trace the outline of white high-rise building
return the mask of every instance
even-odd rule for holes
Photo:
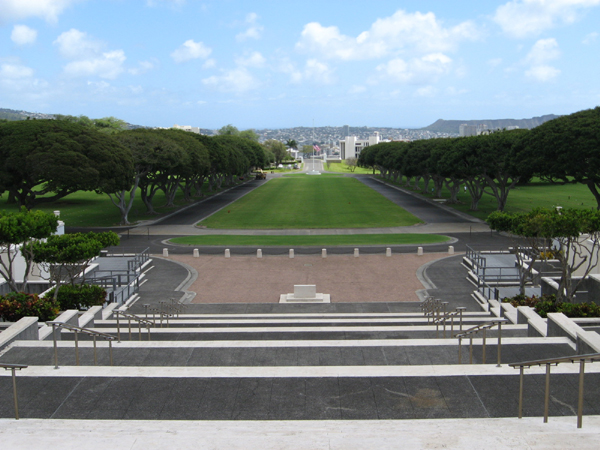
[[[340,156],[343,161],[349,158],[358,158],[362,149],[363,149],[369,146],[378,144],[380,141],[380,137],[378,132],[376,132],[367,139],[359,139],[354,136],[348,136],[343,140],[340,141]]]

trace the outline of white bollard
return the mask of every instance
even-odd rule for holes
[[[418,247],[417,255],[420,256],[424,255],[423,254],[423,247]]]
[[[289,252],[289,258],[292,258],[290,259],[294,258],[294,249],[290,249]]]
[[[453,255],[454,253],[454,248],[453,246],[449,246],[448,249],[448,254],[449,254]]]
[[[163,250],[163,257],[167,257],[169,256],[168,251],[167,247],[166,249],[165,247]]]
[[[199,258],[199,251],[198,249],[194,249],[193,252],[193,257],[198,258]]]
[[[257,249],[257,258],[262,258],[262,249]]]
[[[322,249],[322,258],[326,258],[327,256],[327,251],[326,249]]]
[[[392,252],[391,248],[386,248],[386,257],[390,257],[392,256]]]
[[[225,249],[224,254],[225,258],[230,258],[230,251],[229,249]]]
[[[360,249],[356,248],[354,250],[354,257],[359,257],[359,250]]]

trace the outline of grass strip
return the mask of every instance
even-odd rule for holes
[[[214,235],[192,236],[172,238],[170,242],[176,244],[202,246],[328,246],[373,245],[410,245],[443,243],[451,239],[447,236],[424,234],[356,234],[354,235],[313,235],[309,236],[303,235]]]
[[[419,219],[354,178],[337,176],[286,176],[269,181],[215,214],[200,222],[204,226],[215,229],[276,229],[361,228],[409,226],[422,222]]]

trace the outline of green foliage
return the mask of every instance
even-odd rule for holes
[[[548,313],[562,313],[568,317],[576,318],[579,317],[600,317],[600,307],[594,303],[575,303],[559,301],[554,295],[544,295],[540,297],[533,296],[529,297],[523,295],[519,295],[514,297],[502,299],[502,302],[511,304],[516,307],[521,306],[526,306],[533,307],[542,318],[546,318]]]
[[[286,146],[281,142],[277,140],[273,139],[269,139],[262,144],[268,152],[271,152],[274,156],[276,164],[280,164],[285,159],[289,158],[289,155]]]
[[[51,236],[45,241],[38,241],[33,243],[34,255],[34,262],[39,263],[43,262],[53,264],[78,264],[98,256],[100,250],[108,246],[119,245],[119,236],[115,233],[111,231],[102,233],[77,233]]]
[[[93,306],[102,305],[106,300],[106,290],[99,286],[83,284],[81,285],[67,285],[60,287],[57,297],[59,307],[62,311],[70,309],[85,310]],[[45,294],[45,299],[49,300],[53,300],[55,289],[54,287]]]
[[[6,321],[15,322],[24,317],[29,316],[33,316],[37,317],[43,322],[55,319],[59,311],[58,303],[52,299],[40,298],[35,294],[30,294],[19,292],[12,292],[0,297],[0,318]]]

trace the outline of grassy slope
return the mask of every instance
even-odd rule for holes
[[[418,219],[355,179],[332,176],[295,176],[275,179],[267,183],[221,211],[201,222],[205,227],[223,229],[273,229],[296,228],[355,228],[401,226],[421,223]]]
[[[552,208],[556,206],[561,206],[567,208],[596,208],[596,201],[587,187],[581,184],[568,184],[564,185],[547,183],[534,179],[531,183],[519,186],[510,191],[505,210],[509,212],[526,212],[535,207],[541,207]],[[484,195],[479,204],[479,211],[469,211],[470,203],[470,195],[464,193],[463,187],[458,197],[460,204],[454,205],[448,205],[458,210],[472,215],[483,220],[498,207],[494,196]],[[450,198],[449,193],[445,187],[442,191],[442,198]],[[430,191],[424,197],[433,198]],[[432,183],[428,186],[431,190]]]
[[[352,173],[346,164],[344,160],[338,163],[330,162],[324,166],[324,170],[329,172],[348,173]],[[373,169],[368,168],[356,167],[353,173],[360,174],[373,174]],[[380,172],[376,171],[375,173],[377,174]]]
[[[426,244],[446,242],[450,239],[446,236],[418,234],[356,234],[352,235],[330,235],[304,236],[259,236],[233,235],[215,235],[180,237],[169,240],[177,244],[204,246],[214,245],[219,246],[225,245],[240,246],[309,246],[326,245],[330,246],[343,245],[394,245],[417,244]]]

